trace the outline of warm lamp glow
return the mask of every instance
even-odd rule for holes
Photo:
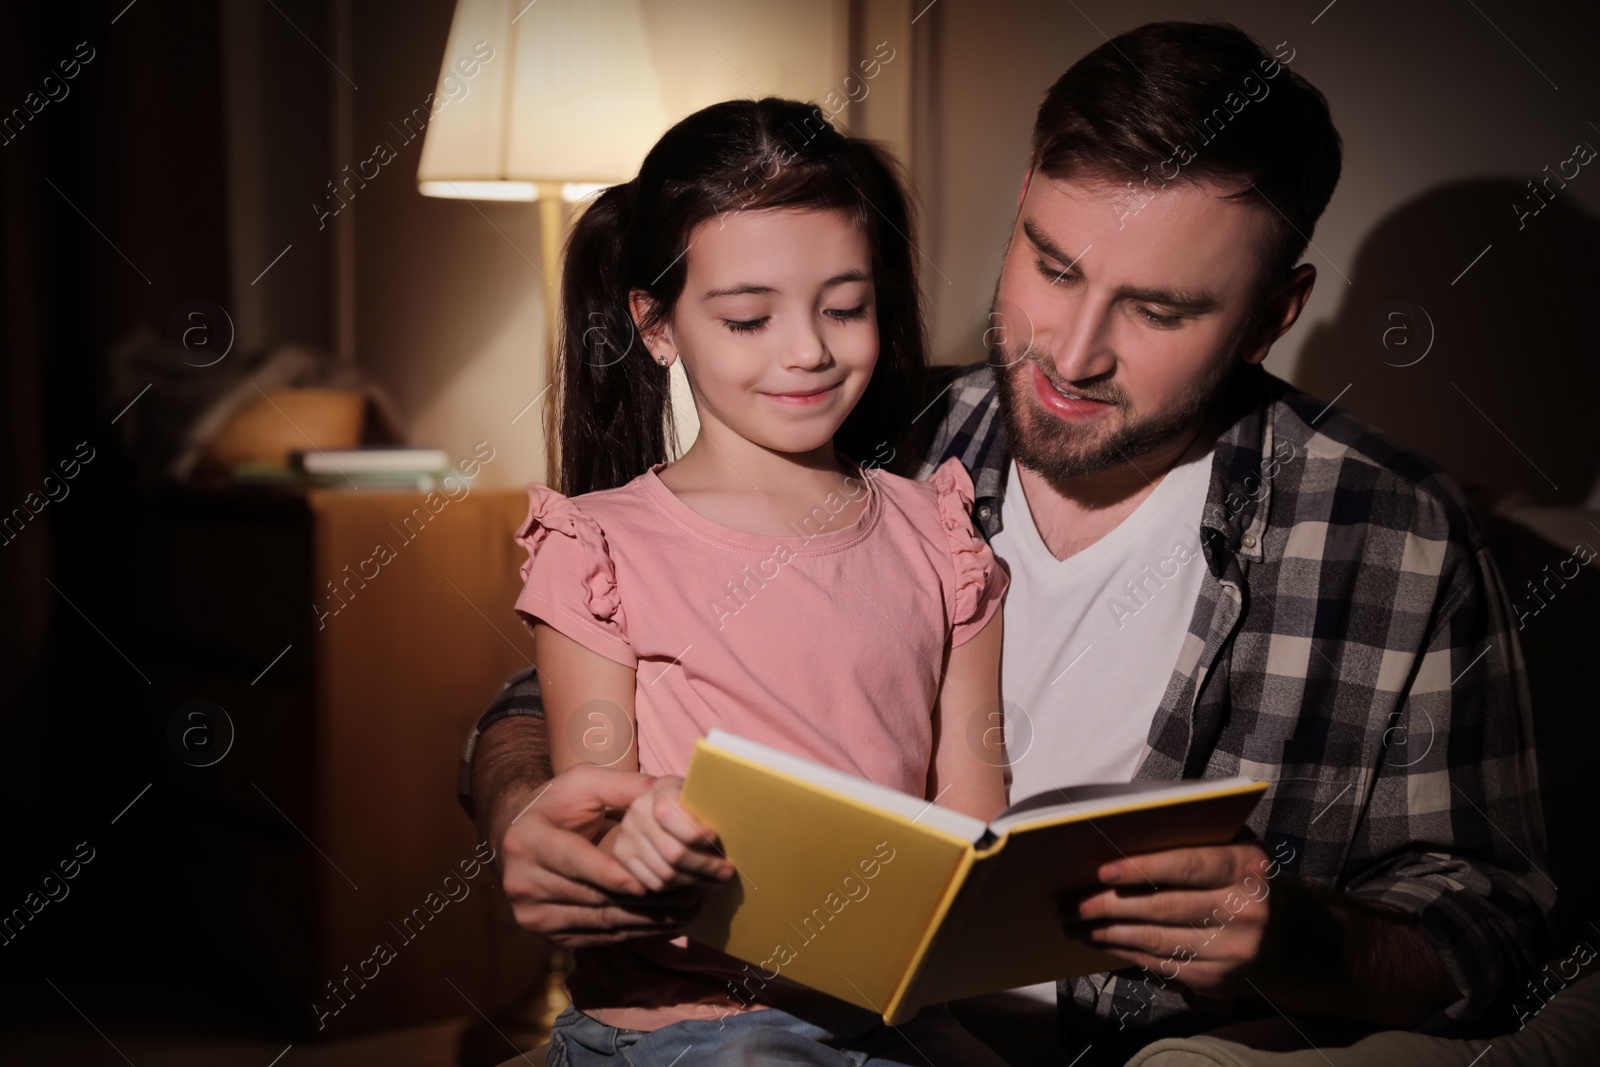
[[[649,148],[673,121],[720,99],[774,95],[822,101],[848,72],[844,52],[845,0],[796,0],[762,5],[743,0],[583,0],[579,2],[512,0],[457,0],[417,174],[423,195],[494,200],[534,200],[540,193],[535,183],[588,184],[585,194],[563,189],[562,199],[575,203],[594,189],[632,178]]]
[[[442,198],[514,201],[532,201],[538,198],[538,184],[533,182],[465,180],[458,181],[434,180],[419,182],[419,191],[424,195]],[[589,199],[607,187],[609,183],[584,183],[570,182],[561,184],[561,199],[568,203],[578,203]]]
[[[444,198],[516,201],[531,201],[537,198],[537,186],[531,182],[472,180],[450,181],[446,180],[419,181],[419,190],[423,195]]]

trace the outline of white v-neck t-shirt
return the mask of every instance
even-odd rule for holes
[[[1200,591],[1205,565],[1199,531],[1211,470],[1211,451],[1198,451],[1198,442],[1121,523],[1088,547],[1062,561],[1054,558],[1040,536],[1012,459],[1002,509],[1002,528],[991,540],[991,548],[1010,568],[1002,664],[1002,696],[1005,703],[1011,802],[1057,787],[1087,783],[1130,781],[1137,770],[1151,724],[1180,653]]]
[[[1011,581],[1006,601],[1001,674],[1008,749],[1006,775],[1011,803],[1059,786],[1131,780],[1138,768],[1150,728],[1184,642],[1200,590],[1205,565],[1199,534],[1212,464],[1212,450],[1197,442],[1129,516],[1095,543],[1062,561],[1055,558],[1041,539],[1013,460],[1009,464],[1000,531],[989,540],[992,550],[1009,568]],[[1054,1027],[1056,1004],[1054,981],[982,998],[1017,1027]]]
[[[1000,695],[1005,702],[1006,778],[1012,803],[1063,785],[1131,781],[1139,767],[1151,726],[1188,631],[1206,562],[1200,550],[1200,523],[1211,478],[1211,444],[1198,439],[1134,511],[1088,548],[1059,561],[1040,537],[1013,459],[1006,471],[1006,494],[1000,510],[1000,530],[988,543],[1012,574],[1005,602],[1005,644],[1000,655]],[[1042,982],[979,998],[1002,1023],[1053,1045],[1056,1022],[1056,983]]]

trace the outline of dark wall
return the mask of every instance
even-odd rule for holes
[[[229,190],[219,6],[206,0],[117,0],[113,3],[4,5],[0,14],[0,110],[0,215],[0,514],[14,519],[0,538],[0,589],[9,626],[0,656],[0,807],[8,853],[0,868],[0,908],[10,911],[85,840],[97,858],[71,886],[71,915],[41,916],[0,953],[0,975],[30,975],[27,993],[7,1000],[11,1011],[28,1015],[41,972],[65,980],[82,973],[112,974],[139,959],[143,973],[159,975],[166,960],[160,932],[138,919],[139,877],[93,878],[103,870],[140,871],[133,820],[111,821],[153,778],[129,740],[130,710],[150,681],[130,654],[137,648],[138,608],[105,593],[141,565],[126,527],[134,476],[119,443],[160,415],[161,389],[137,397],[113,387],[107,353],[140,326],[164,336],[176,308],[196,299],[227,307],[231,293]],[[264,108],[273,154],[295,166],[325,169],[322,61],[295,28],[283,23],[272,35],[285,52],[290,38],[312,61],[291,63],[276,73],[287,87]],[[297,299],[283,332],[314,343],[326,344],[327,304]],[[299,269],[316,293],[327,290],[321,252],[312,251]],[[321,4],[285,2],[309,32],[321,34]]]

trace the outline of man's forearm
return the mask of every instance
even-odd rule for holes
[[[1276,941],[1271,954],[1276,964],[1260,977],[1258,990],[1283,1012],[1339,1018],[1387,1027],[1412,1028],[1461,996],[1429,941],[1405,913],[1328,892],[1285,886],[1273,911],[1269,938]]]
[[[473,751],[471,771],[471,792],[476,823],[481,839],[488,841],[498,850],[506,828],[519,812],[552,777],[547,730],[543,719],[525,714],[505,718],[488,727],[480,736]]]

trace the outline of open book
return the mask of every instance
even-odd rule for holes
[[[690,939],[748,962],[757,982],[780,975],[878,1013],[889,1023],[902,1022],[930,1003],[1128,966],[1127,961],[1066,937],[1059,917],[1062,894],[1095,886],[1098,866],[1112,858],[1168,848],[1232,841],[1267,785],[1246,778],[1135,782],[1066,788],[1022,800],[989,823],[716,729],[697,744],[680,799],[686,809],[716,832],[738,875],[725,884],[702,890],[702,909],[685,930]]]

